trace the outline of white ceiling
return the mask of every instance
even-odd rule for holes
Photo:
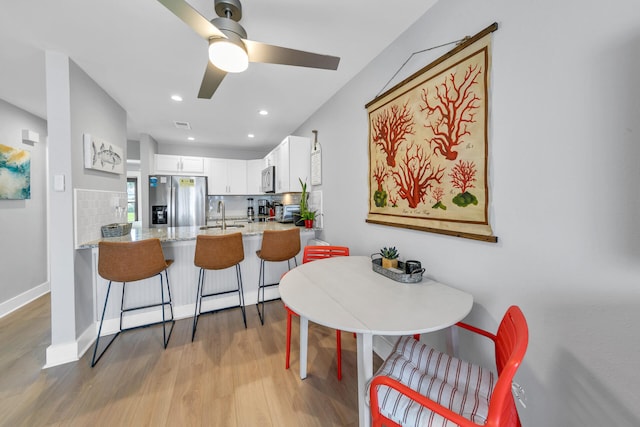
[[[262,150],[273,146],[294,130],[438,0],[403,0],[399,2],[376,0],[244,0],[242,24],[250,39],[276,45],[341,57],[338,71],[332,71],[268,64],[252,63],[244,73],[228,74],[211,100],[196,99],[206,65],[208,44],[161,4],[153,0],[13,0],[2,2],[0,17],[0,98],[40,117],[46,118],[45,67],[44,50],[64,52],[128,112],[128,138],[137,140],[139,133],[148,133],[161,144],[204,144],[224,148]],[[215,17],[212,0],[189,0],[190,4],[209,20]],[[175,128],[174,121],[188,121],[193,128],[189,131]],[[178,103],[170,100],[171,94],[181,94],[185,101]],[[266,117],[257,115],[261,108],[270,112]],[[194,142],[187,141],[187,136],[196,137]],[[250,133],[256,134],[252,140],[246,136]]]

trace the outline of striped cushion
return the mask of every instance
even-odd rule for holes
[[[487,415],[489,402],[495,383],[494,373],[486,369],[437,351],[410,337],[401,337],[390,355],[376,374],[390,377],[417,391],[421,394],[478,424],[485,424]],[[380,411],[384,416],[403,426],[452,426],[456,425],[387,386],[379,386],[378,393]]]

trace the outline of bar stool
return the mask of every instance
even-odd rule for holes
[[[348,247],[342,246],[319,245],[317,246],[312,245],[304,247],[302,264],[321,259],[339,256],[349,256],[350,252]],[[291,326],[292,322],[292,316],[298,316],[298,314],[285,305],[287,313],[286,346],[286,369],[289,369],[290,365]],[[338,380],[341,380],[342,376],[341,347],[341,331],[337,329],[336,331],[337,373]]]
[[[98,272],[100,276],[109,281],[103,310],[91,364],[92,368],[97,363],[109,347],[121,332],[162,323],[163,327],[163,343],[166,350],[175,323],[174,319],[171,294],[167,269],[173,262],[173,260],[165,260],[160,240],[156,238],[133,242],[99,242],[99,251]],[[102,328],[110,293],[112,282],[122,282],[123,286],[120,310],[120,317],[119,330],[96,358]],[[125,308],[125,292],[127,283],[150,278],[158,275],[160,278],[160,290],[161,302],[145,305]],[[123,317],[125,313],[153,307],[162,307],[162,321],[123,329]],[[161,273],[164,272],[169,301],[165,301],[164,290],[164,281]],[[170,318],[166,319],[165,310],[168,305],[170,312]],[[169,333],[166,332],[166,323],[171,323]]]
[[[240,262],[244,260],[244,251],[242,233],[234,233],[223,235],[198,235],[196,239],[196,246],[194,260],[194,264],[200,268],[196,301],[192,333],[192,341],[194,340],[199,316],[202,314],[212,313],[227,309],[240,307],[245,327],[247,328],[241,270],[240,266]],[[206,270],[221,270],[229,268],[235,266],[236,272],[237,287],[234,289],[216,292],[204,293],[205,274]],[[212,310],[202,313],[202,299],[204,298],[223,295],[238,292],[239,300],[239,305],[225,308]]]
[[[291,269],[290,261],[292,257],[297,267],[297,260],[295,257],[300,251],[301,247],[300,242],[300,229],[296,227],[286,230],[264,230],[263,235],[261,249],[255,252],[261,261],[260,266],[258,289],[258,295],[256,307],[262,324],[264,324],[264,296],[265,288],[278,285],[280,283],[274,283],[265,285],[265,262],[280,262],[287,261],[288,265],[288,269]],[[262,299],[259,293],[262,291]]]

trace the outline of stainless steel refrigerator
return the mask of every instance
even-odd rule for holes
[[[150,175],[149,182],[150,227],[206,226],[207,177],[197,176]]]

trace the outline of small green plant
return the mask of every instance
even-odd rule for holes
[[[302,181],[300,177],[299,179],[300,184],[302,190],[299,204],[301,217],[307,212],[308,212],[308,206],[307,202],[308,200],[307,187],[307,183]]]
[[[394,259],[398,258],[399,254],[399,253],[395,247],[387,248],[388,247],[383,247],[380,251],[380,255],[384,258],[390,259]]]
[[[303,213],[301,211],[301,219],[306,220],[314,220],[316,215],[316,212],[314,211],[308,211],[308,210]]]

